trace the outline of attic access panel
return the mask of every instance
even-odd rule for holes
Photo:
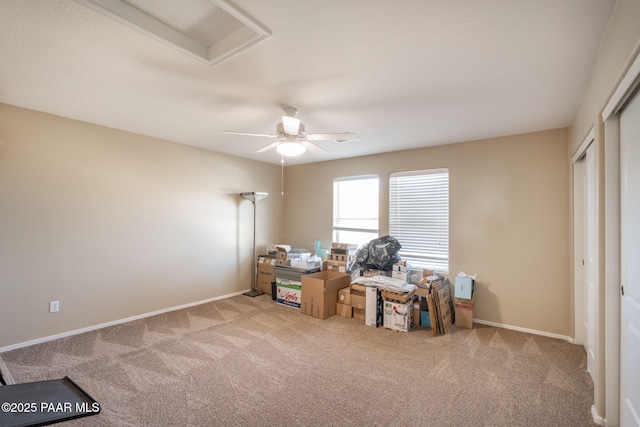
[[[75,0],[121,23],[148,35],[205,63],[212,66],[271,36],[268,29],[231,3],[225,0],[182,0],[178,2],[171,0],[160,1],[156,0]]]

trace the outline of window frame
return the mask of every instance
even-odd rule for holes
[[[339,242],[341,240],[337,237],[341,231],[345,232],[360,233],[370,233],[376,236],[374,238],[379,237],[380,229],[380,177],[376,174],[371,174],[369,175],[364,175],[350,176],[334,178],[333,182],[332,207],[332,237],[333,241]],[[365,180],[375,180],[377,181],[377,189],[375,196],[377,199],[375,215],[376,227],[377,228],[336,226],[336,203],[337,199],[336,190],[336,185],[341,182]],[[359,218],[365,221],[373,220],[373,218]],[[359,243],[357,242],[340,242],[343,243]]]

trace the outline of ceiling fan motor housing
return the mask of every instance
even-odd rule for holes
[[[304,124],[302,123],[299,124],[298,133],[296,134],[289,134],[285,132],[283,123],[279,122],[276,127],[276,133],[277,137],[282,138],[283,138],[288,135],[293,136],[300,138],[304,138],[306,133]]]

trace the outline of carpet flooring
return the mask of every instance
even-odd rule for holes
[[[592,426],[593,385],[586,371],[585,349],[562,340],[476,324],[472,330],[453,327],[446,335],[433,337],[429,329],[417,328],[407,333],[368,327],[362,321],[334,316],[324,321],[300,314],[298,310],[275,304],[267,294],[254,298],[238,296],[10,351],[0,354],[16,383],[69,377],[101,404],[101,414],[66,423],[73,426]]]

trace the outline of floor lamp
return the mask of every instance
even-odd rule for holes
[[[254,297],[262,294],[257,288],[256,279],[256,264],[257,260],[256,255],[256,203],[268,197],[269,193],[263,192],[244,192],[240,193],[241,197],[252,202],[254,210],[253,217],[253,245],[252,260],[251,264],[252,268],[251,273],[251,290],[242,294],[247,296]]]

